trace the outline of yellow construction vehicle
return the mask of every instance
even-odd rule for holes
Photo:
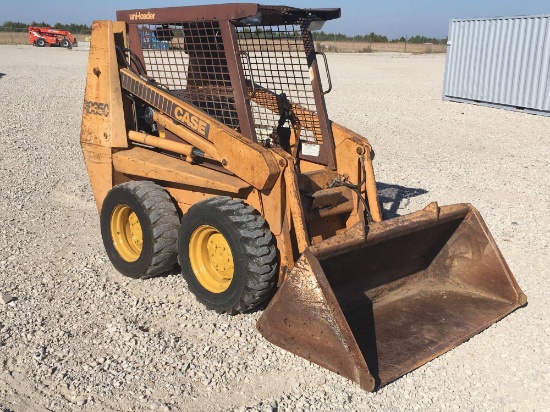
[[[315,50],[311,31],[320,29],[325,21],[340,17],[340,9],[309,9],[251,4],[220,5],[117,11],[117,21],[97,21],[93,23],[80,143],[100,216],[102,239],[113,266],[124,275],[144,279],[170,270],[178,264],[191,292],[208,308],[232,314],[248,311],[273,296],[256,326],[269,341],[359,383],[366,391],[384,385],[472,337],[527,302],[478,212],[468,203],[439,207],[435,202],[419,212],[386,220],[382,219],[372,162],[374,153],[367,139],[328,119],[324,97],[332,88],[326,57]]]

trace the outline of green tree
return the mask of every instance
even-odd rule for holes
[[[42,27],[50,27],[50,25],[44,21],[40,22],[33,21],[29,26]]]
[[[9,21],[5,22],[4,22],[2,26],[3,28],[18,29],[26,29],[28,26],[28,24],[20,22],[16,22]]]
[[[87,33],[91,31],[91,27],[87,25],[83,24],[72,23],[68,24],[64,24],[57,22],[53,26],[48,23],[43,21],[39,22],[33,21],[31,24],[20,22],[5,21],[0,27],[8,29],[26,29],[30,26],[41,27],[52,27],[59,30],[66,30],[72,33]]]

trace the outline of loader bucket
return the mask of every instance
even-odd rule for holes
[[[360,384],[363,389],[371,391],[396,379],[462,343],[527,302],[526,297],[521,291],[479,213],[470,205],[461,204],[441,207],[434,203],[422,211],[371,225],[367,228],[357,225],[334,237],[306,249],[259,320],[257,326],[264,337],[271,342]]]

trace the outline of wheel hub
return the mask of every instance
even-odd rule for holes
[[[225,237],[215,228],[209,225],[204,225],[197,228],[190,237],[189,251],[190,263],[193,271],[198,281],[204,288],[213,293],[222,293],[228,289],[233,278],[234,272],[234,262],[231,249]]]
[[[135,262],[141,254],[143,246],[143,237],[142,228],[136,213],[132,210],[130,206],[123,204],[118,204],[113,210],[110,221],[111,234],[114,246],[116,250],[123,259],[128,262]]]

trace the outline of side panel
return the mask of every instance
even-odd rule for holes
[[[193,187],[198,190],[203,189],[228,193],[237,194],[250,188],[250,186],[237,177],[228,175],[220,172],[196,165],[191,164],[182,160],[159,153],[153,151],[145,148],[135,147],[129,150],[120,151],[112,156],[113,165],[116,171],[126,174],[138,176],[153,180],[160,180],[166,182],[172,182]]]
[[[103,201],[108,191],[113,187],[112,170],[112,150],[108,147],[84,143],[82,145],[82,150],[87,170],[98,210],[100,213]]]
[[[107,193],[113,185],[112,172],[112,148],[124,148],[128,147],[115,45],[115,36],[124,44],[125,24],[119,22],[97,21],[92,24],[92,37],[89,58],[84,103],[82,115],[81,138],[81,144],[84,158],[99,211]]]
[[[92,36],[88,66],[82,121],[81,142],[109,147],[122,148],[128,147],[122,102],[121,90],[115,43],[115,34],[124,33],[124,23],[105,21],[95,21],[92,26]]]

